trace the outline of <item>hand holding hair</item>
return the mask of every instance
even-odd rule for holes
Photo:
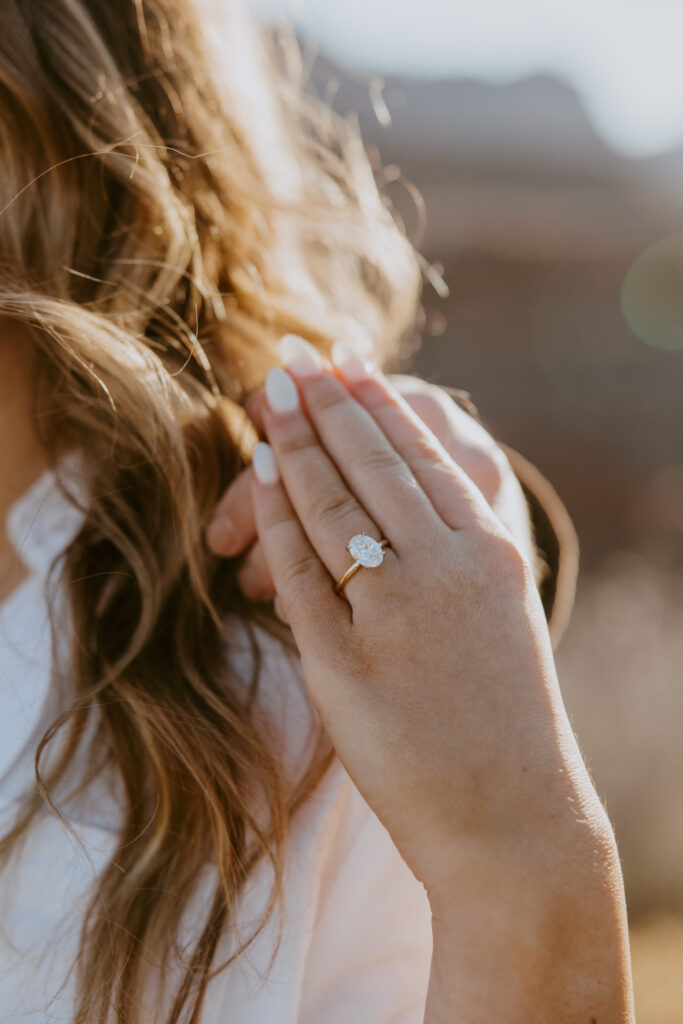
[[[457,405],[444,388],[412,376],[397,374],[388,378],[399,393],[481,492],[496,515],[508,528],[517,544],[531,562],[536,558],[528,507],[520,484],[505,454],[486,430],[470,415]],[[238,579],[244,594],[252,600],[273,601],[274,588],[256,531],[249,482],[253,468],[247,467],[228,487],[216,507],[207,531],[207,542],[216,554],[226,557],[244,556],[238,572]],[[264,390],[259,390],[246,401],[246,411],[259,430],[263,431],[263,415],[267,402]]]
[[[294,633],[308,687],[342,763],[427,892],[433,912],[435,946],[426,1021],[485,1021],[624,1022],[632,1019],[623,887],[612,830],[581,757],[560,694],[545,619],[529,563],[479,491],[385,377],[338,344],[335,373],[328,369],[313,348],[300,344],[285,369],[275,368],[268,374],[263,425],[269,443],[256,446],[250,480],[257,533],[282,612]],[[358,555],[348,551],[349,540],[361,536],[388,541],[380,559],[359,568],[339,594],[334,587]]]

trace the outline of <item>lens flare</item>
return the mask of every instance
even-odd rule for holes
[[[683,232],[659,240],[640,253],[630,266],[624,278],[621,291],[621,306],[624,317],[633,332],[648,345],[667,351],[683,351]]]

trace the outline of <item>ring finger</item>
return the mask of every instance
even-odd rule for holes
[[[274,452],[287,493],[311,543],[336,582],[354,561],[346,547],[351,537],[363,533],[379,541],[384,539],[378,527],[356,498],[323,448],[314,428],[300,407],[298,391],[292,378],[283,370],[277,368],[270,371],[267,382],[268,409],[265,418],[265,430]],[[395,560],[396,554],[385,549],[387,561]]]

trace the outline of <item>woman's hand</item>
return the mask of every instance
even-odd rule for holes
[[[479,489],[498,518],[509,530],[522,553],[533,564],[536,557],[527,503],[519,483],[504,453],[489,434],[476,420],[457,405],[443,388],[415,377],[396,374],[388,378],[410,406]],[[238,573],[238,579],[245,595],[250,598],[265,601],[274,600],[275,590],[256,534],[250,488],[251,466],[236,478],[218,503],[207,532],[207,541],[215,553],[227,557],[234,557],[246,552]],[[247,401],[247,411],[259,429],[263,429],[263,411],[266,404],[265,393],[260,390]]]
[[[437,438],[451,457],[463,470],[481,492],[497,517],[508,529],[520,550],[533,566],[536,560],[536,552],[527,502],[518,479],[501,447],[477,420],[457,404],[443,388],[409,375],[395,374],[387,377],[405,400]]]
[[[559,693],[545,620],[529,565],[479,491],[381,373],[367,372],[356,362],[347,363],[344,381],[324,368],[311,349],[310,364],[292,363],[293,374],[277,368],[268,375],[263,425],[271,446],[256,447],[251,484],[257,532],[282,614],[293,630],[308,686],[339,755],[356,784],[390,832],[405,859],[430,892],[443,888],[454,869],[454,852],[468,835],[470,842],[515,842],[530,829],[543,834],[575,815],[567,800],[575,795],[576,775],[587,781]],[[349,582],[342,598],[332,586],[353,560],[345,547],[352,536],[362,533],[391,541],[380,568],[362,568]],[[583,788],[593,814],[601,814],[591,786]]]
[[[313,349],[268,374],[263,424],[269,443],[256,446],[250,483],[257,533],[282,612],[296,640],[308,689],[342,763],[427,893],[433,911],[434,951],[425,1021],[598,1021],[614,1024],[630,1021],[630,984],[623,890],[612,832],[575,743],[559,691],[545,619],[529,564],[482,494],[387,380],[342,349],[337,351],[338,376],[327,370]],[[333,586],[353,561],[345,545],[361,533],[390,542],[380,566],[360,568],[339,595]]]

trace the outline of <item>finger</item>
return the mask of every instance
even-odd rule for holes
[[[441,443],[453,460],[461,467],[482,493],[492,507],[501,490],[506,473],[507,461],[504,454],[483,426],[456,403],[445,390],[408,375],[392,374],[386,376],[390,383]]]
[[[331,369],[330,363],[319,351],[298,335],[289,333],[280,338],[279,347],[281,359],[297,374],[304,376],[323,367]],[[264,429],[263,415],[267,404],[265,391],[261,389],[249,396],[245,403],[246,412],[260,431]]]
[[[253,600],[272,601],[275,595],[275,590],[261,541],[257,541],[247,554],[237,574],[238,582],[245,596]],[[250,495],[250,503],[253,508],[253,502]]]
[[[250,485],[251,469],[247,468],[234,479],[217,504],[205,534],[208,545],[215,553],[224,556],[234,556],[247,548],[255,539],[256,531]]]
[[[383,375],[363,367],[352,352],[340,343],[334,347],[335,362],[354,396],[371,415],[391,445],[407,463],[437,512],[446,524],[454,529],[470,528],[476,526],[492,526],[495,520],[485,498],[432,432]]]
[[[277,616],[283,623],[287,623],[287,619],[282,606],[281,602],[279,598],[276,593],[273,603],[275,612]]]
[[[251,394],[246,400],[244,404],[245,411],[256,427],[261,433],[263,430],[263,411],[266,405],[265,393],[263,389],[259,390]]]
[[[268,444],[260,443],[255,448],[253,460],[254,473],[251,478],[252,497],[258,534],[277,595],[282,618],[290,624],[295,636],[305,643],[319,644],[334,628],[343,644],[350,621],[350,607],[335,594],[330,576],[308,539],[280,480],[272,450]]]
[[[295,382],[283,369],[275,368],[268,373],[266,388],[269,406],[265,413],[266,434],[273,449],[286,491],[312,546],[336,581],[353,562],[346,547],[352,536],[364,533],[378,541],[382,539],[382,533],[351,491],[321,444],[314,428],[301,407]],[[345,390],[340,383],[336,382],[338,389]],[[367,593],[367,583],[363,589]]]
[[[313,368],[304,375],[297,371],[297,381],[308,415],[329,459],[336,465],[347,486],[399,553],[402,546],[414,544],[415,528],[424,528],[431,521],[436,521],[433,508],[408,465],[392,446],[372,416],[355,399],[341,380],[320,365],[316,373]],[[266,413],[266,428],[270,435],[270,414]],[[268,383],[274,371],[270,371],[265,391],[270,401]]]

